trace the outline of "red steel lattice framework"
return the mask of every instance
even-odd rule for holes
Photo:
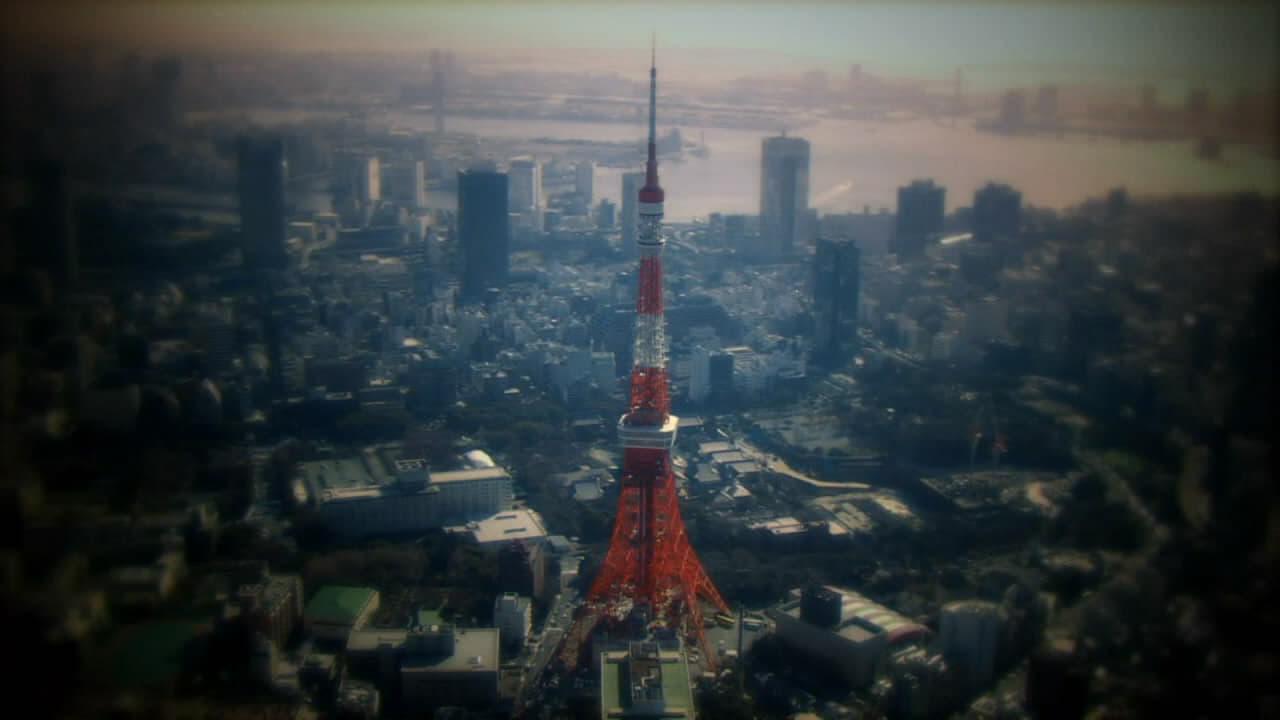
[[[652,625],[682,630],[696,639],[709,663],[715,659],[706,644],[701,607],[704,600],[725,612],[729,610],[690,544],[680,510],[670,453],[679,419],[670,414],[669,385],[665,357],[661,250],[664,242],[661,231],[664,195],[658,180],[655,137],[656,111],[656,67],[651,65],[649,133],[645,186],[639,191],[637,240],[640,256],[633,366],[629,410],[619,421],[619,433],[624,445],[624,460],[617,514],[608,551],[589,592],[583,612],[566,639],[561,658],[574,665],[585,640],[599,622],[622,622],[637,605],[646,608]]]

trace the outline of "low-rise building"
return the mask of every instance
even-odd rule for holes
[[[379,716],[381,705],[381,697],[377,688],[371,684],[352,680],[344,682],[338,694],[336,705],[340,717],[362,720],[373,720]]]
[[[363,628],[351,630],[346,643],[345,655],[348,669],[354,674],[367,679],[375,679],[381,683],[388,683],[398,674],[400,658],[404,645],[410,633],[408,629]]]
[[[497,700],[499,685],[499,631],[494,628],[461,629],[447,626],[435,626],[419,631],[411,631],[405,640],[400,667],[402,707],[406,712],[418,713],[443,706],[458,706],[476,709],[488,707]]]
[[[509,649],[519,649],[527,640],[532,626],[531,599],[510,592],[497,596],[494,606],[494,623],[499,630],[502,644]]]
[[[381,485],[325,490],[319,494],[318,513],[332,529],[344,536],[361,536],[416,532],[479,520],[510,509],[513,499],[512,477],[503,469],[498,467],[483,467],[431,473],[425,483],[409,481]]]
[[[618,719],[681,718],[692,720],[695,716],[688,666],[680,649],[662,649],[657,641],[632,642],[627,649],[602,652],[600,657],[601,701],[600,716],[602,720]]]
[[[255,632],[259,632],[269,639],[277,650],[284,648],[302,617],[303,590],[301,578],[295,575],[268,575],[259,582],[242,585],[236,593],[241,616]]]
[[[509,543],[519,541],[538,545],[546,538],[547,532],[540,515],[532,509],[522,508],[497,513],[462,525],[447,528],[447,532],[467,535],[477,545],[484,549],[496,550]]]
[[[800,590],[793,590],[788,601],[766,612],[775,623],[779,637],[796,651],[828,663],[851,687],[862,688],[871,684],[889,649],[928,635],[926,628],[876,603],[853,591],[832,586],[813,586]]]

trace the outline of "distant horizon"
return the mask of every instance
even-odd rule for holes
[[[238,2],[116,3],[7,8],[5,26],[10,42],[39,50],[64,45],[142,52],[308,52],[405,54],[440,49],[469,54],[489,54],[494,64],[517,55],[541,59],[529,71],[564,69],[629,75],[647,59],[650,30],[658,32],[659,62],[666,75],[694,84],[822,69],[838,84],[856,63],[872,74],[930,82],[945,80],[963,68],[966,89],[979,92],[1043,83],[1119,88],[1150,84],[1172,98],[1192,87],[1207,87],[1215,96],[1280,91],[1280,41],[1272,30],[1280,24],[1280,10],[1273,3],[1235,5],[1123,3],[1086,4],[997,2],[876,4],[805,3],[801,5],[704,3],[688,5],[627,2],[606,5],[565,2],[412,4],[386,1],[371,5],[303,4],[277,1],[261,4]]]

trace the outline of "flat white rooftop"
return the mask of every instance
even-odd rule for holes
[[[470,534],[474,541],[481,545],[519,540],[535,540],[545,538],[547,533],[543,520],[537,512],[531,509],[524,508],[504,511],[478,521],[474,521],[462,526],[449,527],[447,532],[453,532]]]
[[[488,467],[433,473],[429,474],[429,480],[424,488],[415,492],[404,490],[393,485],[370,485],[358,487],[330,488],[320,491],[319,498],[322,503],[341,502],[349,502],[380,499],[386,497],[400,497],[418,494],[437,492],[438,486],[455,483],[477,482],[509,478],[509,474],[501,467]]]
[[[499,479],[508,477],[508,473],[502,467],[481,467],[467,469],[430,473],[430,484],[436,484],[493,479]]]

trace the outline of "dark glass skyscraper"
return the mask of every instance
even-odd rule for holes
[[[482,299],[487,288],[505,286],[509,270],[510,223],[508,212],[508,196],[509,188],[507,175],[488,168],[476,168],[458,172],[458,235],[463,256],[462,297],[464,301],[476,301]]]
[[[898,189],[898,206],[893,239],[893,252],[902,257],[913,257],[921,254],[930,238],[942,233],[945,210],[945,189],[929,180],[918,180]]]
[[[973,232],[975,240],[986,242],[1013,239],[1019,232],[1021,216],[1021,194],[1010,186],[1002,184],[989,183],[975,193],[973,207]]]
[[[241,225],[242,256],[245,266],[251,269],[280,269],[287,265],[285,191],[286,165],[283,142],[278,138],[261,138],[241,137],[237,145],[239,206]]]
[[[858,311],[860,287],[860,249],[853,241],[818,239],[814,263],[815,360],[823,364],[834,366],[842,365],[849,357],[849,353],[857,344]]]
[[[761,254],[773,257],[788,255],[794,251],[798,241],[803,239],[801,230],[805,224],[809,200],[810,145],[805,139],[781,136],[763,140],[760,206]]]

